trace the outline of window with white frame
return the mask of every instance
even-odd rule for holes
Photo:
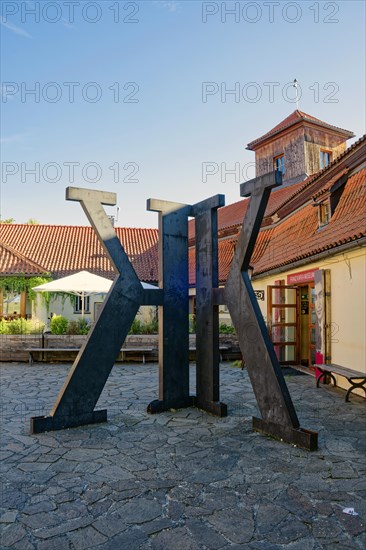
[[[74,309],[74,313],[81,313],[84,311],[84,313],[90,313],[90,297],[85,295],[83,299],[81,296],[75,296]],[[83,308],[83,300],[84,302],[84,310]]]

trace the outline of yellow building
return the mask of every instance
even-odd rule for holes
[[[366,247],[366,137],[361,138],[348,149],[338,141],[343,132],[344,140],[353,135],[305,114],[296,112],[248,147],[256,151],[256,159],[261,173],[265,157],[267,169],[276,168],[286,173],[286,166],[291,165],[291,179],[283,178],[284,184],[273,190],[267,207],[252,260],[253,268],[252,282],[280,363],[284,365],[294,365],[307,371],[313,364],[334,363],[366,374],[366,297],[365,293]],[[247,205],[247,199],[219,210],[220,241],[219,246],[220,268],[220,282],[225,283],[230,263],[227,259],[229,247],[233,252]],[[329,133],[334,133],[334,147],[327,158],[327,166],[309,175],[307,169],[319,167],[325,148],[330,148]],[[307,162],[308,140],[313,141],[311,167]],[[287,156],[294,148],[306,154],[296,156],[296,163]],[[221,319],[229,322],[228,311],[221,307]],[[344,388],[349,387],[345,378],[338,377],[337,383]],[[318,166],[314,160],[318,154]]]

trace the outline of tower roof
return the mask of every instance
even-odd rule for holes
[[[267,140],[295,125],[306,122],[325,129],[330,130],[344,136],[345,140],[354,137],[353,132],[343,129],[327,123],[317,118],[298,110],[296,110],[269,131],[260,137],[254,140],[247,145],[247,150],[255,150],[258,146],[262,144]]]

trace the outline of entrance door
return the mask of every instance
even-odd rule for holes
[[[300,314],[300,365],[307,366],[314,364],[315,358],[315,347],[316,341],[315,326],[316,320],[314,283],[299,286],[301,298],[300,307],[301,305]]]
[[[267,305],[267,321],[270,334],[278,360],[281,365],[290,365],[299,364],[300,357],[299,336],[299,288],[295,286],[281,285],[267,286],[267,294],[268,298]]]

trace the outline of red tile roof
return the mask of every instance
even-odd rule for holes
[[[99,275],[112,278],[115,273],[98,240],[92,227],[15,224],[0,224],[0,242],[4,245],[21,254],[29,261],[34,262],[50,273],[56,278],[83,270],[88,270]],[[158,251],[157,247],[158,233],[157,229],[142,229],[116,228],[116,232],[128,255],[140,280],[150,282],[158,280]],[[9,262],[7,269],[11,269]],[[0,273],[3,268],[1,263]]]
[[[254,262],[255,274],[262,273],[314,255],[327,250],[333,249],[340,245],[366,237],[366,168],[351,176],[347,182],[343,193],[332,217],[328,225],[319,229],[318,220],[318,208],[309,203],[274,227],[273,231],[270,237],[270,243],[258,261]],[[266,234],[269,230],[263,230]]]
[[[32,276],[47,274],[47,269],[37,264],[20,253],[10,247],[0,243],[0,274],[5,276],[8,275],[21,274],[27,276]]]
[[[242,200],[221,208],[218,211],[218,225],[219,231],[235,226],[241,226],[247,207],[248,203],[248,199],[242,199]],[[194,221],[193,219],[189,221],[189,229],[188,233],[189,239],[194,239],[195,231]]]
[[[220,231],[234,227],[240,229],[250,200],[246,198],[234,203],[218,209],[218,227]],[[290,200],[302,187],[307,180],[285,187],[273,189],[266,209],[264,217],[272,216],[276,211]],[[189,225],[189,239],[194,239],[194,220],[190,220]]]
[[[232,259],[235,249],[236,243],[236,239],[227,239],[219,241],[218,245],[219,265],[219,283],[224,283],[228,276],[231,264]],[[195,247],[191,247],[189,250],[189,282],[190,286],[195,286],[195,264],[196,260]]]
[[[269,131],[260,137],[255,139],[247,145],[247,149],[253,150],[260,144],[270,138],[276,135],[284,130],[301,122],[309,122],[318,126],[335,131],[344,135],[348,139],[355,136],[353,133],[347,130],[329,124],[303,112],[298,110],[296,110]]]
[[[280,208],[290,200],[302,188],[307,180],[281,188],[273,189],[271,193],[270,198],[268,202],[264,217],[271,216]]]
[[[322,188],[315,193],[313,195],[313,200],[320,197],[322,195],[331,189],[332,186],[345,175],[349,172],[349,169],[346,167],[331,178],[329,180]]]

